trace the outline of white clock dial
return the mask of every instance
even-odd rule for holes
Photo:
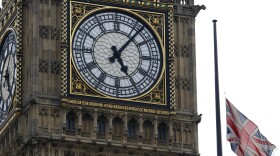
[[[120,98],[133,98],[144,94],[156,84],[161,74],[163,66],[163,56],[161,47],[155,34],[149,26],[139,18],[134,15],[128,13],[115,10],[104,10],[102,11],[91,14],[78,25],[75,29],[72,44],[72,60],[81,76],[92,88],[105,95]]]
[[[10,33],[5,39],[3,44],[2,44],[0,56],[0,92],[1,90],[0,97],[0,124],[7,116],[7,114],[12,102],[13,96],[15,91],[16,73],[16,64],[15,66],[16,60],[16,56],[15,58],[16,52],[16,39],[14,34]]]

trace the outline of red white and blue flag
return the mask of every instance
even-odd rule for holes
[[[231,148],[235,154],[236,153],[239,156],[271,156],[273,151],[273,150],[276,146],[270,143],[266,138],[266,137],[261,134],[258,127],[255,123],[250,120],[238,110],[233,105],[227,98],[226,100],[227,122],[227,139],[230,143],[231,144]]]

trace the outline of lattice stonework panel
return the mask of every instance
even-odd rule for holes
[[[104,4],[97,2],[101,4],[94,4],[69,0],[68,8],[64,10],[66,2],[62,2],[62,10],[69,13],[68,19],[63,23],[67,24],[69,32],[65,32],[63,24],[60,32],[62,43],[62,60],[61,65],[62,79],[67,80],[66,86],[62,86],[62,92],[70,99],[83,97],[86,101],[104,101],[114,104],[131,105],[135,103],[147,107],[151,107],[172,110],[175,108],[174,103],[175,86],[174,75],[174,51],[173,16],[172,9],[160,9],[158,10],[138,8],[130,8],[128,5],[123,7],[119,7],[114,6],[114,2]],[[69,49],[68,56],[63,52]],[[51,64],[51,68],[56,67],[56,64]],[[64,70],[63,66],[67,66],[68,70]],[[69,76],[65,79],[65,75]],[[42,32],[47,32],[43,29]]]
[[[55,40],[59,40],[60,38],[60,28],[59,28],[52,26],[44,25],[40,25],[39,28],[39,34],[40,38],[44,39],[48,39],[50,38]]]
[[[39,62],[39,72],[43,72],[47,73],[49,70],[49,61],[48,60],[40,59]]]
[[[61,65],[60,61],[51,61],[51,73],[56,74],[60,74],[61,66]]]
[[[51,28],[51,39],[59,40],[60,38],[60,28],[52,27]]]
[[[192,80],[189,78],[188,78],[181,76],[176,76],[175,79],[175,88],[178,89],[187,90],[191,90],[192,86]]]
[[[50,26],[40,25],[39,28],[39,34],[40,38],[46,39],[49,38],[50,34]]]

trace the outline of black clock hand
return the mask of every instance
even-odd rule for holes
[[[144,29],[144,26],[142,26],[129,40],[118,50],[118,54],[119,52],[121,54],[123,50],[127,47],[132,40]]]
[[[8,91],[10,92],[11,91],[11,87],[9,81],[7,81],[8,85]]]
[[[123,61],[121,57],[120,58],[120,54],[117,50],[115,46],[111,46],[113,47],[111,48],[113,52],[113,56],[109,58],[110,62],[112,63],[116,62],[115,61],[116,58],[117,60],[121,66],[121,71],[125,73],[127,75],[129,74],[127,73],[128,67],[123,64]]]
[[[10,86],[9,77],[8,68],[6,71],[6,75],[3,77],[5,78],[4,82],[3,87],[6,87],[6,83],[8,86],[7,85],[8,88],[9,93],[11,88]]]
[[[120,57],[118,52],[116,46],[112,46],[111,48],[113,52],[113,56],[109,58],[109,61],[112,63],[114,63],[116,58]]]
[[[7,80],[6,80],[8,84],[8,91],[10,92],[11,87],[10,86],[10,74],[8,70],[10,68],[7,68],[6,71]]]
[[[10,90],[9,76],[9,70],[8,72],[10,62],[11,56],[7,55],[9,56],[8,62],[5,62],[5,65],[3,66],[8,65],[6,67],[8,68],[6,69],[4,79],[5,77],[4,86],[5,88],[6,85],[5,84],[8,83],[8,90]],[[7,63],[7,64],[6,65],[6,63]]]
[[[127,41],[117,52],[117,50],[116,46],[112,46],[111,48],[113,52],[113,56],[109,58],[109,61],[112,63],[114,63],[116,58],[117,59],[118,59],[119,64],[120,62],[121,67],[121,71],[125,73],[127,75],[128,75],[127,71],[128,67],[126,66],[124,66],[123,61],[121,58],[121,54],[122,52],[129,44],[144,28],[144,26],[143,26]]]
[[[121,66],[121,71],[125,73],[127,76],[128,74],[127,72],[128,68],[127,66],[124,66],[123,61],[120,57],[118,58],[117,59]]]
[[[3,86],[6,87],[6,83],[8,83],[8,86],[9,88],[9,82],[8,82],[9,80],[9,76],[8,69],[6,69],[5,74],[3,77],[5,78]]]

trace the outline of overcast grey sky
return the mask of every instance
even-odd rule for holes
[[[236,156],[231,150],[230,145],[226,139],[226,131],[225,96],[246,116],[259,126],[260,132],[272,143],[279,147],[280,145],[280,131],[278,119],[280,119],[279,107],[280,103],[278,97],[280,97],[280,75],[279,71],[280,65],[280,8],[280,1],[276,0],[265,0],[267,1],[255,0],[195,0],[195,4],[201,5],[205,5],[207,9],[200,12],[196,19],[196,50],[197,62],[198,112],[203,114],[202,121],[199,126],[199,147],[202,156],[216,156],[216,133],[214,85],[214,59],[213,36],[213,26],[212,19],[218,20],[217,24],[218,44],[219,66],[221,115],[224,156]],[[280,156],[280,152],[276,149],[273,156]]]

